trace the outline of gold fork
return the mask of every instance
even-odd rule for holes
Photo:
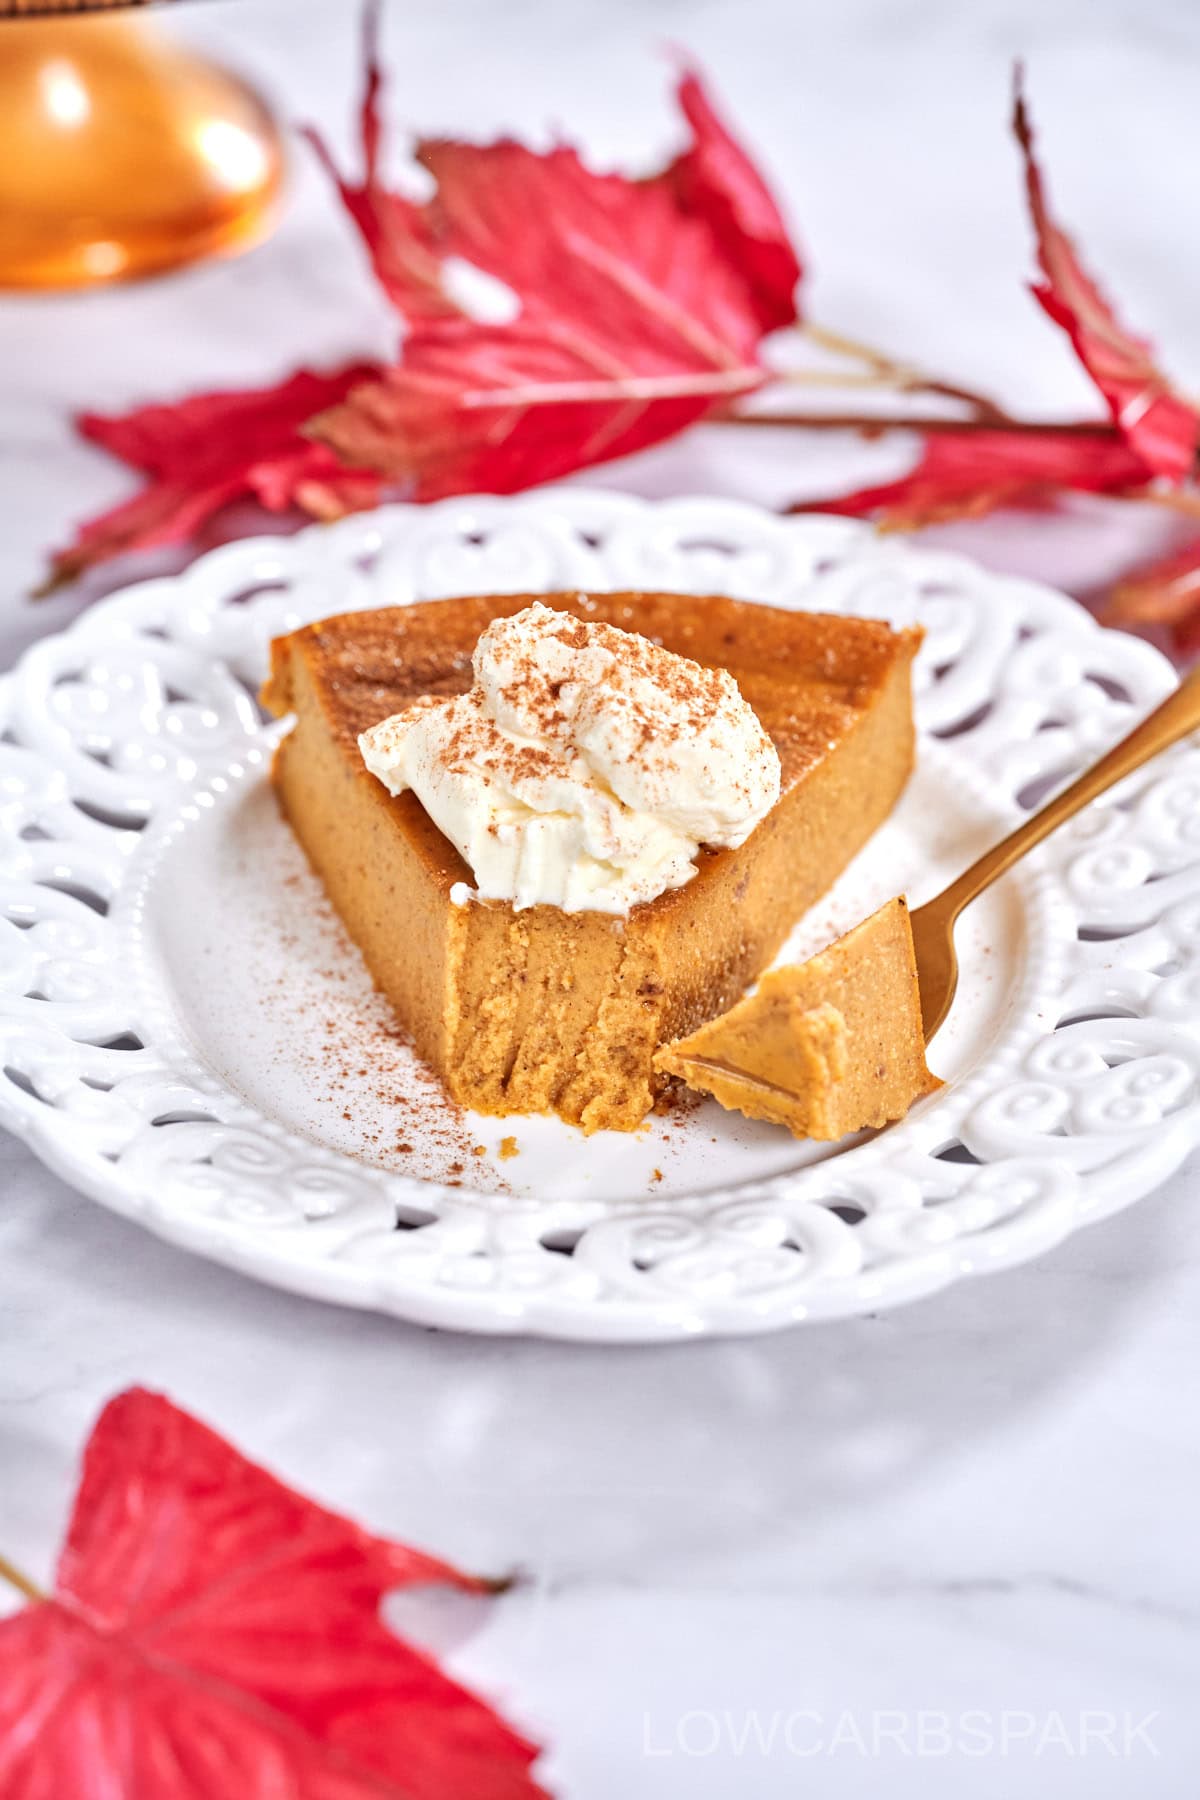
[[[1023,856],[1107,789],[1200,726],[1200,667],[1196,667],[1158,708],[1084,773],[975,862],[943,892],[911,913],[925,1039],[928,1044],[950,1011],[959,979],[953,929],[962,911]]]

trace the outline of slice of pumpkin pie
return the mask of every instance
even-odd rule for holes
[[[636,1128],[667,1079],[655,1066],[655,1050],[729,1008],[770,961],[796,920],[828,887],[894,806],[914,761],[909,667],[921,637],[874,621],[791,612],[722,598],[643,593],[458,598],[333,617],[274,642],[265,705],[296,720],[278,747],[272,775],[284,813],[417,1050],[460,1104],[490,1114],[554,1113],[588,1130]]]

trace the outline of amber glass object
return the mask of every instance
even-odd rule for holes
[[[0,16],[0,287],[53,288],[80,286],[160,271],[210,254],[235,252],[259,239],[269,227],[283,172],[279,135],[262,101],[236,77],[172,43],[143,21],[91,15],[48,20]]]

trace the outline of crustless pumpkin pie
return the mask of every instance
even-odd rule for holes
[[[273,777],[283,810],[371,971],[420,1053],[460,1104],[490,1115],[553,1113],[587,1130],[636,1128],[668,1077],[655,1067],[655,1051],[729,1009],[769,963],[797,919],[825,890],[888,815],[908,778],[915,753],[909,671],[921,634],[862,619],[795,613],[723,598],[644,593],[468,597],[338,616],[275,641],[263,701],[276,715],[296,715],[275,756]],[[738,848],[699,848],[693,877],[620,915],[462,898],[473,872],[410,790],[391,794],[364,765],[358,736],[421,699],[465,694],[472,686],[472,653],[485,628],[536,600],[561,614],[620,627],[706,667],[728,671],[778,751],[782,786],[778,801]]]

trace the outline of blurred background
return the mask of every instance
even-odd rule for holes
[[[661,160],[680,136],[670,97],[672,45],[692,52],[785,205],[808,261],[807,310],[816,321],[897,352],[1038,417],[1094,411],[1095,398],[1062,336],[1045,322],[1025,291],[1033,254],[1008,119],[1011,59],[1022,53],[1054,203],[1134,326],[1150,333],[1183,386],[1200,387],[1200,240],[1195,186],[1200,165],[1200,11],[1187,0],[844,0],[835,7],[794,0],[485,0],[392,1],[382,17],[395,157],[402,160],[404,130],[483,137],[508,130],[538,143],[561,131],[598,163],[636,170]],[[315,120],[354,167],[359,61],[358,7],[312,0],[186,2],[152,9],[155,33],[247,77],[280,122],[288,165],[274,229],[236,260],[209,260],[158,278],[73,293],[0,293],[0,504],[4,658],[94,594],[142,570],[179,565],[183,552],[102,571],[39,609],[22,605],[50,546],[64,542],[75,523],[135,489],[132,473],[71,434],[75,409],[117,410],[198,389],[272,382],[301,362],[317,366],[394,347],[394,321],[369,276],[360,242],[291,122]],[[577,478],[653,494],[711,490],[775,504],[891,476],[912,461],[913,442],[705,427],[674,443]],[[1040,575],[1085,596],[1103,586],[1123,563],[1165,547],[1176,530],[1156,509],[1082,501],[1055,519],[1008,515],[938,533],[995,565]],[[246,527],[282,529],[245,508],[206,530],[201,543]],[[52,27],[4,21],[0,52],[9,68],[22,33]],[[87,32],[97,21],[75,19],[52,29]],[[246,236],[267,226],[252,206]]]

